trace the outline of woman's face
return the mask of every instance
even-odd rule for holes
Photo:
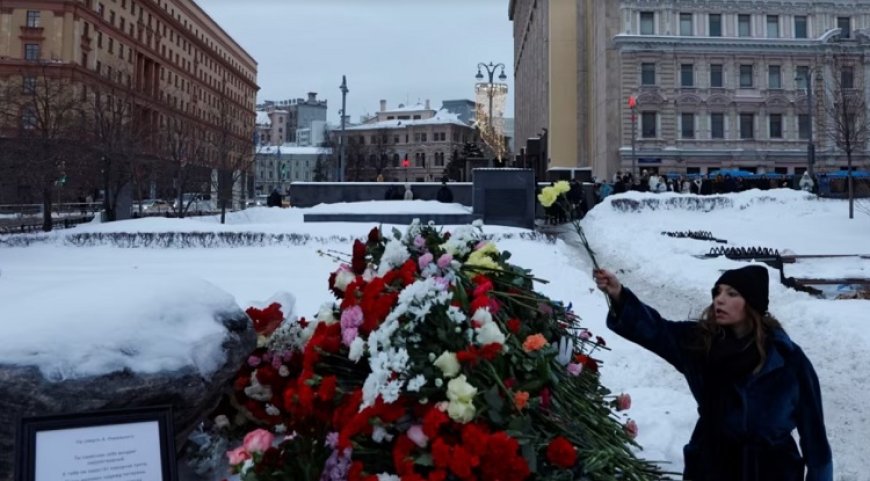
[[[719,284],[713,300],[713,304],[715,319],[716,323],[721,326],[726,326],[738,329],[742,328],[747,323],[746,308],[746,302],[744,298],[737,290],[726,284]]]

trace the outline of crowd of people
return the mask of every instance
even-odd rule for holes
[[[687,194],[706,195],[741,192],[746,190],[755,189],[766,190],[778,188],[793,188],[813,192],[817,192],[817,184],[806,171],[800,176],[781,174],[767,174],[748,176],[732,176],[728,174],[706,177],[699,175],[662,175],[644,170],[638,180],[631,172],[617,172],[610,181],[595,181],[595,188],[596,201],[600,201],[610,195],[630,191],[651,192],[655,193],[672,192]]]

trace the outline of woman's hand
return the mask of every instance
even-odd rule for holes
[[[614,273],[604,269],[597,269],[593,271],[594,279],[598,288],[604,292],[613,300],[619,302],[622,289],[622,285]]]

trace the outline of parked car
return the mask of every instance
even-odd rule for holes
[[[141,204],[141,212],[143,215],[154,214],[163,214],[172,210],[172,205],[167,201],[160,199],[144,199]],[[133,204],[133,214],[140,214],[139,204]]]

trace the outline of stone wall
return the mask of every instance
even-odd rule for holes
[[[377,200],[384,200],[388,189],[392,186],[397,186],[404,192],[405,182],[372,182],[334,183],[320,182],[316,183],[294,182],[290,188],[290,204],[295,207],[311,207],[321,203],[355,202]],[[453,202],[472,207],[472,183],[447,183],[453,194]],[[411,188],[414,194],[414,198],[420,200],[435,200],[436,195],[442,184],[437,182],[429,183],[411,183]]]

